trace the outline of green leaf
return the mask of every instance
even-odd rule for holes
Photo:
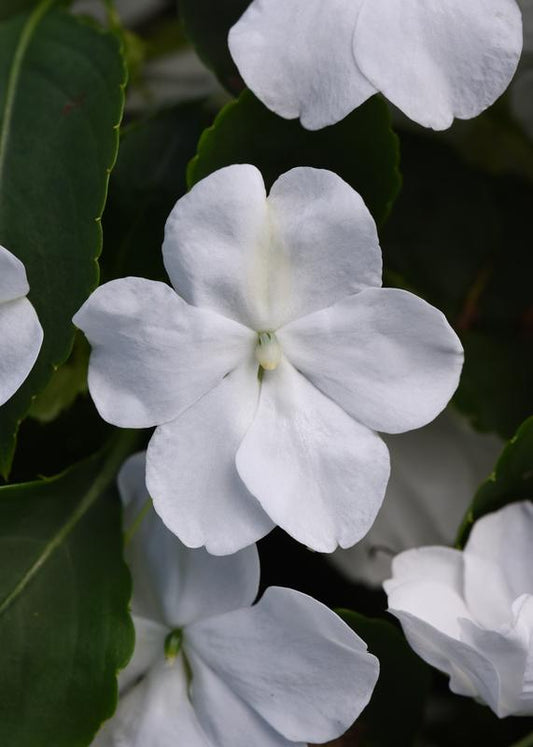
[[[498,510],[510,503],[525,500],[533,500],[533,417],[529,417],[522,425],[516,434],[505,447],[496,464],[494,471],[478,490],[459,530],[456,544],[460,548],[464,547],[474,523],[485,514]]]
[[[412,745],[422,723],[426,698],[430,683],[430,669],[412,650],[399,630],[390,623],[384,620],[366,618],[358,613],[348,610],[336,610],[346,622],[368,645],[369,651],[380,660],[380,676],[370,703],[357,721],[354,727],[358,747],[408,747]]]
[[[38,4],[38,0],[2,0],[2,4],[0,8],[0,22],[10,17],[24,12],[32,8]]]
[[[250,91],[245,91],[238,100],[227,105],[216,118],[214,125],[205,132],[200,140],[197,157],[189,165],[188,180],[190,186],[217,169],[235,163],[250,163],[260,168],[268,188],[281,173],[297,166],[306,166],[328,169],[335,172],[361,194],[377,222],[384,220],[400,188],[398,140],[390,128],[390,118],[387,105],[376,95],[337,124],[314,132],[303,129],[298,121],[282,119],[268,110]]]
[[[204,63],[214,71],[220,81],[230,92],[237,94],[242,91],[244,84],[230,54],[227,41],[229,31],[250,4],[251,0],[184,0],[180,0],[179,8],[186,32]]]
[[[431,137],[403,133],[401,137],[402,165],[405,176],[401,194],[382,233],[382,243],[386,276],[399,276],[407,286],[443,311],[460,336],[465,348],[465,365],[455,402],[478,429],[497,432],[508,440],[533,409],[533,358],[531,354],[531,278],[533,274],[530,210],[533,199],[533,185],[520,178],[484,173],[464,162],[452,148]]]
[[[131,584],[127,568],[123,560],[120,503],[114,487],[115,474],[125,458],[135,447],[137,434],[122,432],[109,452],[99,454],[52,479],[0,488],[0,680],[0,744],[13,747],[82,747],[90,743],[101,722],[114,712],[117,696],[116,671],[127,663],[134,645],[134,631],[128,612]]]
[[[0,242],[25,263],[30,285],[30,296],[45,331],[44,341],[38,361],[25,383],[0,411],[0,472],[6,474],[11,464],[18,425],[29,409],[33,397],[46,386],[55,368],[66,359],[72,346],[74,331],[72,316],[97,284],[98,276],[97,258],[101,248],[100,218],[105,200],[109,173],[115,159],[118,143],[118,129],[123,107],[125,73],[119,44],[115,37],[91,27],[61,11],[50,10],[51,0],[43,0],[30,15],[19,16],[0,24]]]
[[[105,280],[130,275],[160,280],[166,279],[161,250],[166,219],[177,199],[186,192],[185,172],[187,164],[194,155],[199,137],[208,121],[208,116],[201,102],[179,105],[126,129],[122,139],[118,159],[110,180],[108,201],[103,219],[104,235],[104,249],[101,260],[102,274]]]

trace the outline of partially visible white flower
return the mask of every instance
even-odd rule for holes
[[[393,556],[407,549],[432,544],[452,545],[460,523],[480,482],[488,476],[503,446],[502,441],[494,435],[477,433],[453,409],[448,409],[432,423],[421,429],[404,434],[384,437],[391,456],[391,474],[383,504],[373,525],[367,535],[352,548],[338,550],[330,556],[331,562],[350,579],[379,587],[390,575]]]
[[[6,402],[17,390],[28,376],[38,356],[43,338],[43,331],[31,302],[26,298],[29,288],[25,268],[21,261],[6,249],[0,245],[0,406]]]
[[[73,319],[93,345],[89,369],[89,389],[103,419],[122,427],[157,427],[148,447],[147,483],[155,508],[168,527],[189,547],[205,546],[215,554],[229,554],[256,541],[276,524],[309,547],[326,552],[352,545],[367,533],[382,502],[389,474],[388,450],[375,431],[396,433],[419,427],[432,420],[446,405],[457,385],[463,361],[462,346],[441,312],[412,294],[381,286],[381,256],[375,224],[359,195],[333,172],[299,167],[279,177],[267,198],[261,174],[253,165],[234,165],[211,174],[178,201],[167,222],[163,251],[166,268],[176,291],[162,283],[134,278],[113,281],[97,289]]]
[[[331,610],[303,593],[271,586],[255,605],[251,606],[258,592],[259,562],[255,545],[232,556],[217,558],[202,550],[188,550],[166,529],[151,507],[146,513],[147,492],[144,486],[144,454],[138,454],[128,459],[118,479],[125,508],[125,525],[138,529],[125,549],[133,577],[134,592],[132,606],[137,642],[132,661],[120,676],[120,698],[117,712],[96,740],[95,745],[126,747],[302,747],[309,742],[321,743],[339,737],[359,715],[370,699],[378,676],[379,662],[367,650],[366,644]]]
[[[511,715],[533,715],[533,502],[521,502],[512,504],[479,520],[474,526],[464,552],[446,547],[428,547],[406,551],[393,560],[393,577],[384,584],[389,600],[389,611],[399,619],[410,645],[426,661],[450,676],[450,687],[454,693],[473,697],[485,703],[500,717]]]
[[[299,117],[304,127],[314,130],[339,121],[378,91],[413,120],[424,126],[439,130],[450,126],[454,118],[468,119],[477,115],[495,101],[510,83],[520,56],[522,41],[521,16],[515,0],[357,0],[254,0],[228,35],[230,50],[244,80],[265,105],[280,115],[290,119]]]

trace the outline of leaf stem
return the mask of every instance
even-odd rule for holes
[[[38,557],[25,573],[12,590],[0,603],[0,618],[24,590],[55,551],[65,540],[78,523],[113,481],[118,470],[127,456],[135,449],[140,439],[141,431],[126,430],[120,432],[113,440],[111,448],[100,472],[74,510],[56,533],[43,548]]]

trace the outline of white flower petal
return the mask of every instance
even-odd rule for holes
[[[475,523],[465,548],[465,555],[475,555],[485,559],[498,566],[502,572],[513,599],[524,593],[533,594],[533,565],[523,560],[531,556],[533,549],[533,505],[529,500],[511,504],[498,511],[485,515]]]
[[[161,663],[150,670],[142,681],[121,697],[115,716],[105,725],[93,745],[101,747],[173,747],[180,745],[187,747],[215,747],[207,738],[199,723],[187,694],[187,680],[182,660],[178,659],[171,667],[162,659]]]
[[[263,295],[265,257],[269,251],[269,233],[265,186],[260,172],[253,166],[239,164],[220,169],[202,180],[177,202],[166,223],[163,247],[164,262],[174,288],[189,303],[214,310],[257,330],[260,315],[257,298]]]
[[[358,14],[365,0],[254,0],[231,31],[228,40],[232,56],[245,82],[267,107],[283,117],[291,119],[300,117],[303,127],[315,130],[339,121],[377,91],[358,69],[352,50],[353,36]]]
[[[497,705],[500,691],[500,684],[497,672],[490,660],[469,645],[447,635],[410,612],[390,606],[388,611],[399,619],[409,644],[418,655],[428,663],[450,676],[450,689],[455,693],[471,697],[479,697],[493,708]]]
[[[368,288],[328,308],[298,320],[279,331],[278,338],[289,360],[320,389],[360,422],[375,430],[396,433],[420,427],[434,419],[445,407],[458,385],[463,361],[462,345],[442,313],[413,294],[401,290]]]
[[[216,555],[230,554],[253,543],[270,531],[273,524],[238,476],[235,466],[235,455],[245,432],[252,420],[256,408],[259,389],[256,363],[250,362],[225,377],[221,383],[172,422],[159,427],[150,441],[147,454],[147,485],[156,510],[170,530],[189,547],[205,546],[208,551]]]
[[[374,520],[382,501],[389,473],[388,452],[383,442],[377,435],[355,421],[298,373],[285,359],[275,371],[264,373],[258,410],[237,454],[237,469],[244,482],[272,519],[296,539],[317,551],[330,552],[338,545],[351,546],[366,533]]]
[[[474,554],[475,553],[463,553],[464,561],[464,597],[474,620],[481,625],[493,629],[510,624],[512,604],[515,598],[506,581],[502,568],[492,561]],[[490,577],[490,593],[487,593],[487,581]]]
[[[146,502],[150,500],[145,484],[145,453],[139,453],[129,458],[121,469],[118,479],[122,500],[125,506],[124,521],[127,537],[130,530],[135,531],[126,547],[126,556],[134,581],[134,592],[132,606],[134,614],[161,621],[171,628],[185,626],[196,620],[251,605],[257,594],[259,582],[259,560],[257,550],[254,544],[228,557],[214,557],[202,549],[194,550],[188,549],[168,530],[152,508]]]
[[[473,118],[490,105],[504,92],[514,74],[520,55],[522,44],[521,14],[515,0],[438,0],[432,3],[425,0],[403,0],[397,3],[386,0],[367,0],[361,8],[354,37],[354,53],[358,66],[371,83],[410,118],[424,126],[440,130],[450,126],[454,117]]]
[[[369,701],[378,676],[378,660],[367,652],[365,643],[339,618],[326,607],[308,596],[292,590],[273,587],[267,590],[257,605],[198,623],[187,630],[187,644],[209,667],[213,674],[211,678],[223,681],[239,699],[246,703],[278,732],[291,741],[304,742],[324,742],[340,736],[359,715]],[[198,700],[204,699],[204,693],[198,692]],[[207,689],[210,684],[207,679],[203,684]]]
[[[28,299],[23,297],[0,303],[0,406],[4,404],[17,390],[27,377],[36,361],[40,350],[43,338],[43,331],[34,308]]]
[[[133,277],[108,282],[96,290],[76,314],[73,322],[84,331],[93,348],[89,368],[89,388],[99,412],[106,421],[122,427],[143,428],[170,421],[220,381],[223,376],[244,360],[255,338],[246,328],[219,315],[189,306],[167,284]]]
[[[29,291],[29,286],[24,265],[19,259],[0,244],[0,303],[17,299],[27,295]]]
[[[416,616],[443,633],[453,637],[459,637],[461,629],[458,618],[472,618],[463,597],[463,555],[460,551],[444,547],[425,547],[406,551],[393,559],[393,577],[382,584],[389,598],[389,607],[406,611]]]
[[[363,540],[351,548],[335,551],[330,560],[350,579],[379,587],[384,580],[390,577],[392,557],[406,549],[428,545],[452,545],[459,525],[479,484],[490,473],[502,447],[502,441],[492,434],[482,434],[474,431],[464,418],[450,407],[434,421],[421,429],[402,434],[384,437],[391,459],[391,474],[384,502],[372,527]]]
[[[359,194],[337,175],[330,171],[305,167],[297,167],[280,176],[272,187],[268,199],[271,233],[270,263],[264,270],[269,276],[268,294],[264,307],[271,311],[266,320],[267,328],[276,329],[290,321],[331,305],[346,296],[367,287],[381,285],[382,257],[375,223]]]

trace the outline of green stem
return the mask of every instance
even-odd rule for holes
[[[533,731],[532,733],[525,737],[521,740],[513,744],[511,747],[533,747]]]
[[[81,498],[77,506],[51,539],[46,543],[38,557],[27,570],[12,590],[2,601],[0,605],[0,618],[25,589],[52,555],[58,547],[60,547],[70,533],[113,481],[119,469],[127,456],[137,448],[142,432],[127,430],[121,432],[114,438],[109,452],[100,472],[87,491]]]
[[[149,496],[135,518],[128,528],[124,533],[124,546],[127,547],[142,524],[145,517],[152,507],[153,503],[152,499]]]

